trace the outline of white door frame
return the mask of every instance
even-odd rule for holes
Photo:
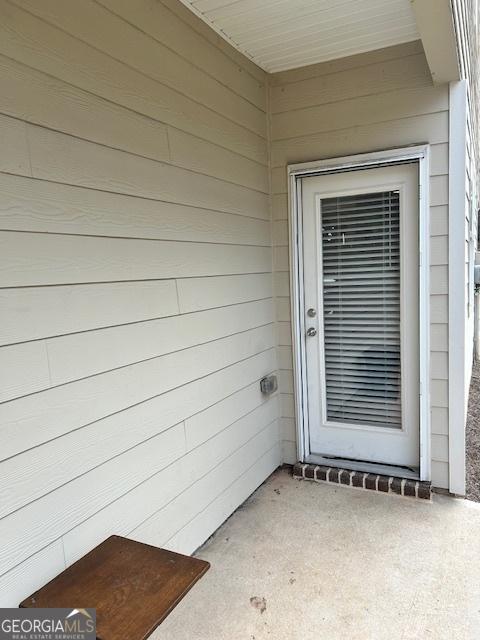
[[[307,402],[304,298],[303,277],[303,261],[301,201],[301,178],[375,167],[397,164],[410,161],[418,161],[419,165],[419,334],[420,372],[420,480],[431,480],[430,445],[430,331],[429,232],[429,145],[420,145],[410,147],[297,164],[288,165],[289,211],[290,230],[289,237],[291,309],[294,377],[295,412],[297,436],[297,454],[300,461],[308,462],[310,456]]]

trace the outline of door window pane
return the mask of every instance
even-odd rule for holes
[[[323,310],[325,365],[326,409],[328,421],[396,428],[401,428],[400,285],[400,196],[398,191],[379,192],[321,199],[323,284]]]

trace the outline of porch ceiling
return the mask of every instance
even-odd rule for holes
[[[275,72],[356,54],[418,39],[419,35],[410,0],[291,0],[180,0],[235,47],[268,72]]]

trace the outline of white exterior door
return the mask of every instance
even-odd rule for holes
[[[406,467],[406,473],[419,471],[419,222],[418,163],[404,164],[302,178],[302,208],[306,375],[308,432],[310,454],[315,457],[340,459],[343,465],[351,461],[354,469],[369,462]]]

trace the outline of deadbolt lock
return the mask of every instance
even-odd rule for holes
[[[309,308],[307,312],[307,315],[312,318],[315,317],[316,317],[316,310],[313,308]]]
[[[317,331],[314,327],[310,327],[307,331],[307,336],[312,337],[316,336],[317,332]]]

